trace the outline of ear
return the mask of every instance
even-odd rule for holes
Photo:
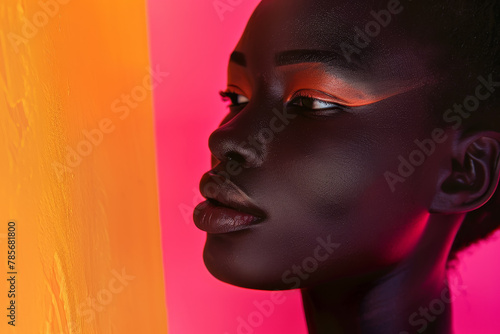
[[[494,193],[499,181],[500,173],[500,134],[495,132],[484,132],[460,139],[454,149],[452,162],[447,172],[441,180],[436,194],[430,208],[430,213],[442,213],[447,214],[468,212],[476,209],[480,207],[488,201]]]

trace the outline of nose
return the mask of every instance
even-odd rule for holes
[[[255,119],[256,116],[249,112],[244,114],[242,112],[219,126],[209,137],[209,147],[212,154],[212,167],[218,162],[215,159],[223,163],[230,161],[234,161],[244,168],[254,168],[259,167],[263,163],[267,148],[265,143],[259,137],[259,131],[263,128],[262,123]]]

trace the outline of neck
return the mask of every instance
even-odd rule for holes
[[[382,272],[372,274],[370,277],[341,279],[318,286],[302,289],[303,305],[310,334],[364,334],[409,333],[452,334],[451,303],[446,274],[446,263],[453,240],[463,218],[451,215],[435,217],[431,215],[427,226],[417,247],[407,259]]]

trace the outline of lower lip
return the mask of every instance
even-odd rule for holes
[[[255,224],[259,219],[259,217],[246,213],[241,212],[225,207],[217,205],[209,201],[204,201],[196,206],[193,216],[195,225],[200,229],[208,233],[217,234],[233,232],[245,229]]]

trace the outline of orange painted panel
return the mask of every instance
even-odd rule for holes
[[[2,0],[0,7],[0,308],[0,333],[50,334],[69,333],[166,333],[167,329],[157,191],[152,104],[152,88],[166,81],[168,74],[149,63],[145,1],[89,0]]]

